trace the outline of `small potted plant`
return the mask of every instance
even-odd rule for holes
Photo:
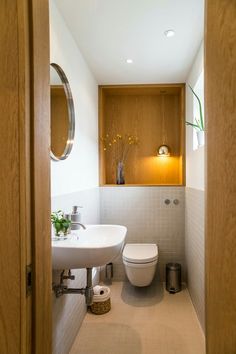
[[[201,101],[200,99],[191,86],[189,86],[193,94],[196,98],[198,102],[199,108],[199,118],[196,118],[195,116],[195,120],[193,123],[186,121],[186,123],[188,126],[192,126],[196,131],[197,134],[198,146],[200,146],[204,145],[204,132],[205,128],[204,125],[204,121],[202,107]]]
[[[65,217],[64,213],[60,210],[56,212],[53,212],[51,215],[51,222],[54,228],[56,238],[57,237],[62,237],[62,236],[66,237],[68,233],[71,223],[71,221]]]

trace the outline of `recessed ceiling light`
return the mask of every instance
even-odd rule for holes
[[[125,61],[129,64],[132,64],[133,62],[133,60],[132,59],[128,59]]]
[[[175,35],[175,31],[171,29],[170,30],[166,30],[164,33],[166,37],[173,37]]]

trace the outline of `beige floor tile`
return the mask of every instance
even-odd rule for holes
[[[128,282],[114,282],[111,286],[111,299],[112,307],[110,312],[106,314],[98,316],[88,313],[87,314],[71,350],[69,354],[204,354],[204,337],[197,318],[187,289],[184,289],[179,293],[172,295],[165,291],[163,284],[155,283],[150,287],[146,288],[138,288],[132,287]]]

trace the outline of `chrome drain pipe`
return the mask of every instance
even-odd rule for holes
[[[64,276],[64,269],[61,275],[61,279],[60,284],[54,285],[53,288],[54,293],[57,298],[63,295],[68,294],[77,294],[84,295],[86,300],[86,305],[88,306],[92,305],[93,301],[93,297],[94,293],[93,294],[92,277],[92,268],[86,268],[87,274],[87,284],[85,288],[68,288],[63,282],[64,279],[68,279],[68,276]],[[71,274],[70,271],[69,269],[69,274]],[[73,277],[72,280],[74,279]]]
[[[85,293],[86,303],[88,306],[92,305],[93,301],[93,297],[94,293],[93,294],[92,277],[92,268],[87,268],[87,285],[85,289]]]

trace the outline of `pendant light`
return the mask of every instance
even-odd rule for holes
[[[165,104],[164,99],[164,95],[162,95],[161,98],[161,102],[162,120],[162,141],[163,141],[162,145],[159,146],[157,150],[157,156],[160,157],[166,157],[170,156],[170,149],[168,145],[166,143],[166,139],[165,122],[165,114],[164,110]]]

